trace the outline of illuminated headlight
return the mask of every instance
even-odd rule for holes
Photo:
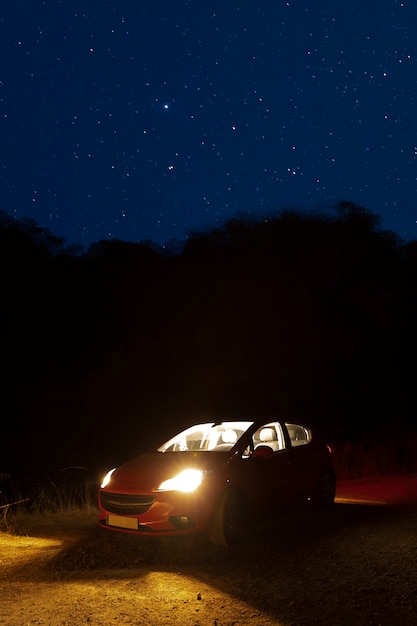
[[[116,468],[112,468],[114,469],[109,470],[105,476],[101,484],[101,488],[104,488],[110,483],[111,477]]]
[[[183,471],[174,477],[164,481],[156,489],[156,491],[172,491],[191,492],[198,488],[204,477],[204,471],[193,469],[189,469]]]

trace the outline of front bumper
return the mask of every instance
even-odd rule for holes
[[[100,526],[109,530],[144,535],[171,535],[203,532],[207,529],[212,509],[202,497],[195,494],[181,494],[177,492],[167,492],[149,495],[142,495],[120,494],[108,492],[100,492],[99,496]]]

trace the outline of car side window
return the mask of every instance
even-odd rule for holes
[[[273,423],[268,423],[257,429],[252,438],[253,446],[254,450],[261,448],[267,449],[270,448],[272,452],[276,452],[285,449],[285,440],[280,423],[278,422],[271,422]]]
[[[307,428],[303,426],[295,424],[285,423],[290,438],[292,447],[296,447],[302,445],[308,444],[311,440],[311,431]]]

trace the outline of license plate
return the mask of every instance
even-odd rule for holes
[[[138,529],[138,521],[136,518],[132,518],[114,515],[108,514],[106,521],[107,525],[114,526],[121,528],[131,529],[136,530]]]

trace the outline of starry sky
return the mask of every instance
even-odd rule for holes
[[[287,208],[306,210],[331,206],[343,199],[365,206],[382,218],[382,227],[392,229],[403,239],[417,239],[417,1],[411,0],[209,0],[0,0],[0,208],[20,219],[28,215],[66,241],[86,246],[102,239],[115,238],[127,241],[152,241],[162,245],[173,239],[183,239],[190,231],[222,226],[227,219],[242,214],[261,219]]]

